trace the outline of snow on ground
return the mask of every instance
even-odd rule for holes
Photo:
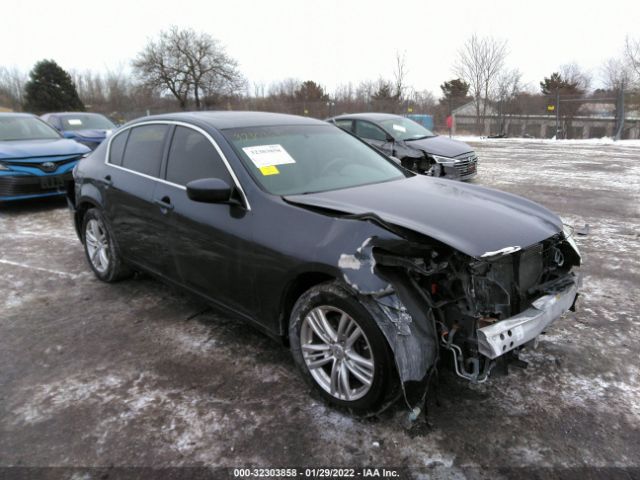
[[[301,380],[286,349],[242,323],[206,311],[201,303],[145,277],[109,285],[96,281],[89,270],[63,202],[50,201],[0,207],[0,465],[119,466],[302,466],[390,465],[421,469],[426,478],[465,477],[468,469],[486,468],[521,467],[640,467],[640,317],[640,148],[633,142],[556,141],[467,139],[480,156],[479,177],[472,182],[526,196],[559,213],[565,222],[579,226],[590,224],[590,235],[576,238],[583,255],[584,286],[579,310],[562,318],[542,337],[538,348],[522,355],[530,365],[525,371],[513,369],[507,377],[494,376],[483,385],[469,385],[442,367],[438,389],[439,405],[430,405],[428,426],[408,433],[403,426],[406,411],[401,403],[377,419],[364,420],[325,406]]]
[[[469,135],[453,135],[453,139],[465,142],[487,142],[501,144],[524,143],[533,143],[554,144],[560,146],[582,145],[586,146],[591,145],[617,145],[623,147],[640,147],[640,139],[626,139],[616,140],[611,137],[594,138],[586,139],[546,139],[515,137],[499,138],[490,138],[485,136]]]

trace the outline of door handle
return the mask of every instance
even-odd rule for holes
[[[104,182],[107,187],[109,187],[113,185],[113,183],[111,175],[106,175],[104,178]]]
[[[163,213],[167,213],[167,211],[170,211],[174,209],[174,205],[171,202],[170,198],[166,196],[159,200],[154,200],[154,204],[155,204],[160,207],[161,211],[163,211]]]

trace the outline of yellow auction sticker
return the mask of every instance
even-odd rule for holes
[[[270,165],[268,166],[264,166],[259,169],[263,175],[267,176],[268,175],[272,175],[279,174],[279,172],[278,168],[274,165]]]

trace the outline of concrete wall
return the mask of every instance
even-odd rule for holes
[[[521,115],[504,117],[504,131],[508,136],[519,137],[552,138],[556,132],[555,117],[550,115],[535,115],[529,116]],[[616,122],[614,117],[593,117],[577,116],[572,119],[571,125],[560,126],[566,128],[566,138],[600,138],[606,136],[614,136]],[[459,134],[475,134],[475,116],[455,114],[453,132]],[[635,139],[640,138],[640,119],[627,119],[625,125],[624,138]],[[486,118],[483,126],[483,130],[480,134],[484,136],[501,133],[497,115]]]

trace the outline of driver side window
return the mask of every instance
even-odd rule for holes
[[[356,129],[355,134],[359,137],[366,139],[384,142],[388,141],[387,140],[387,135],[382,129],[367,121],[358,120],[354,123],[356,123]]]

